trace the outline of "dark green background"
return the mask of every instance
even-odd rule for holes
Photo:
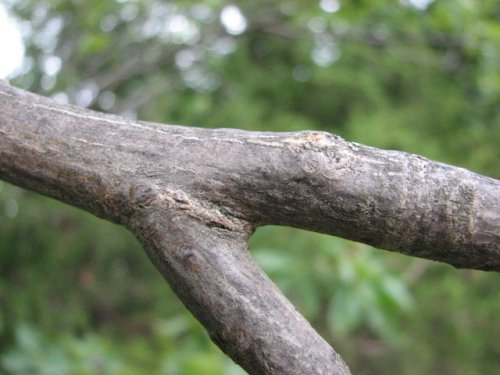
[[[25,36],[26,57],[23,69],[11,78],[12,85],[102,111],[162,123],[278,131],[318,129],[335,133],[349,140],[383,148],[403,150],[500,178],[500,7],[497,1],[437,0],[424,9],[412,6],[410,1],[341,1],[338,12],[326,12],[338,5],[336,1],[157,1],[86,1],[10,0],[6,4]],[[152,266],[132,236],[120,228],[62,204],[0,181],[0,374],[243,374],[212,344],[199,324],[190,316]],[[499,274],[472,271],[457,271],[448,266],[381,251],[343,240],[286,228],[260,228],[250,243],[253,255],[297,307],[348,362],[354,374],[495,374],[500,367]],[[237,4],[247,23],[244,32],[233,35],[221,24],[219,14],[229,4]]]

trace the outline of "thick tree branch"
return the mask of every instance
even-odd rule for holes
[[[222,129],[212,130],[131,121],[66,105],[13,88],[0,82],[0,178],[82,208],[106,219],[125,225],[139,238],[154,263],[193,314],[204,324],[214,341],[250,373],[297,374],[312,373],[347,374],[348,370],[339,357],[295,310],[252,261],[247,251],[247,238],[257,226],[269,224],[287,225],[340,236],[409,255],[442,261],[455,266],[500,271],[500,181],[405,153],[380,150],[352,143],[324,132],[268,133]]]

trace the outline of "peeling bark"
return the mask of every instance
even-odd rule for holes
[[[248,238],[258,226],[270,224],[291,226],[343,237],[401,253],[448,263],[456,267],[500,271],[500,181],[465,170],[401,152],[381,150],[349,142],[325,132],[271,133],[221,129],[210,130],[133,121],[62,104],[9,86],[0,80],[0,178],[20,186],[55,198],[125,226],[137,236],[152,261],[187,307],[204,325],[215,343],[251,374],[348,374],[349,370],[332,348],[319,336],[256,265],[247,251]]]

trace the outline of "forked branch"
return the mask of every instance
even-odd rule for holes
[[[445,262],[456,267],[500,271],[500,181],[402,152],[386,151],[348,142],[324,132],[274,133],[219,129],[212,130],[132,121],[63,104],[0,83],[0,178],[84,209],[98,216],[125,225],[137,236],[153,262],[192,313],[202,322],[217,345],[248,371],[255,374],[349,374],[348,368],[324,340],[319,336],[254,263],[247,250],[247,240],[256,227],[269,224],[286,225],[339,236],[410,255]]]

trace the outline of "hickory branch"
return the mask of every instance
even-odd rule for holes
[[[203,324],[216,344],[251,374],[348,374],[349,370],[338,355],[311,327],[252,260],[247,249],[248,239],[257,226],[270,224],[291,226],[343,237],[412,256],[436,260],[460,267],[500,271],[500,181],[402,152],[387,151],[347,142],[336,136],[321,132],[273,133],[220,129],[212,130],[132,121],[67,105],[14,88],[0,81],[0,179],[55,198],[125,226],[137,236],[152,261],[187,307]]]

